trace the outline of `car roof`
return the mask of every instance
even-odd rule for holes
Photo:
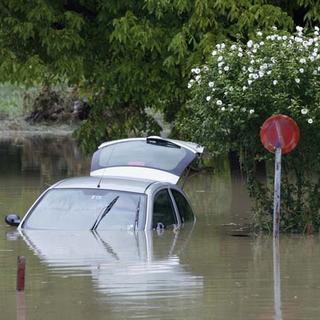
[[[66,179],[58,182],[51,187],[56,189],[71,188],[77,188],[100,189],[105,189],[123,191],[129,192],[144,193],[150,185],[158,182],[150,180],[144,179],[134,179],[118,177],[104,177],[87,176],[83,177],[78,177]]]

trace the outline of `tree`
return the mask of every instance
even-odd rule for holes
[[[78,133],[85,145],[92,148],[100,140],[129,134],[138,130],[150,132],[159,130],[150,116],[145,114],[145,109],[149,107],[164,110],[167,120],[171,121],[184,104],[187,98],[186,87],[191,68],[202,61],[211,49],[211,44],[219,42],[226,38],[235,39],[246,39],[254,30],[267,28],[273,25],[286,29],[293,27],[293,19],[285,12],[292,4],[288,1],[287,8],[281,8],[276,1],[254,0],[231,1],[219,0],[139,0],[135,1],[123,0],[104,1],[100,0],[31,0],[24,2],[17,0],[2,0],[0,4],[0,81],[17,81],[31,84],[35,82],[48,84],[63,81],[80,86],[91,96],[92,114]],[[296,0],[298,6],[306,5],[306,11],[312,4],[312,0]],[[128,121],[124,113],[134,114],[135,121]],[[110,129],[109,123],[117,120],[116,130]],[[313,21],[313,16],[305,14],[307,18]],[[108,119],[112,115],[116,115],[116,119]]]

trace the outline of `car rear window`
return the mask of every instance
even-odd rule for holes
[[[169,172],[179,176],[189,164],[193,161],[196,156],[190,150],[180,147],[165,146],[156,144],[148,143],[144,140],[140,140],[138,141],[129,141],[113,144],[102,148],[96,151],[93,157],[91,167],[91,171],[103,168],[121,166],[133,166],[153,168]]]

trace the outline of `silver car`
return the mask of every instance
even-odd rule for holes
[[[6,222],[11,225],[17,225],[19,229],[85,230],[143,230],[176,228],[187,222],[193,222],[195,218],[187,197],[177,183],[193,162],[199,158],[203,151],[202,147],[193,143],[156,137],[136,138],[119,140],[103,143],[93,155],[92,159],[90,176],[73,178],[68,179],[58,182],[46,190],[36,201],[21,221],[18,216],[10,215],[6,217]]]

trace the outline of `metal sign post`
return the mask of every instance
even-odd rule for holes
[[[275,238],[279,238],[280,222],[280,199],[281,193],[280,195],[281,185],[281,160],[282,152],[281,148],[276,148],[275,153],[275,166],[274,187],[274,191],[273,212],[273,237]]]
[[[284,115],[276,115],[267,119],[261,128],[260,133],[261,142],[268,151],[275,153],[274,193],[273,206],[273,266],[274,288],[274,308],[275,312],[274,317],[275,320],[282,320],[281,299],[281,287],[280,264],[280,246],[279,242],[280,224],[280,201],[281,179],[281,160],[282,154],[286,154],[292,151],[297,146],[300,136],[300,132],[298,127],[294,120]]]

